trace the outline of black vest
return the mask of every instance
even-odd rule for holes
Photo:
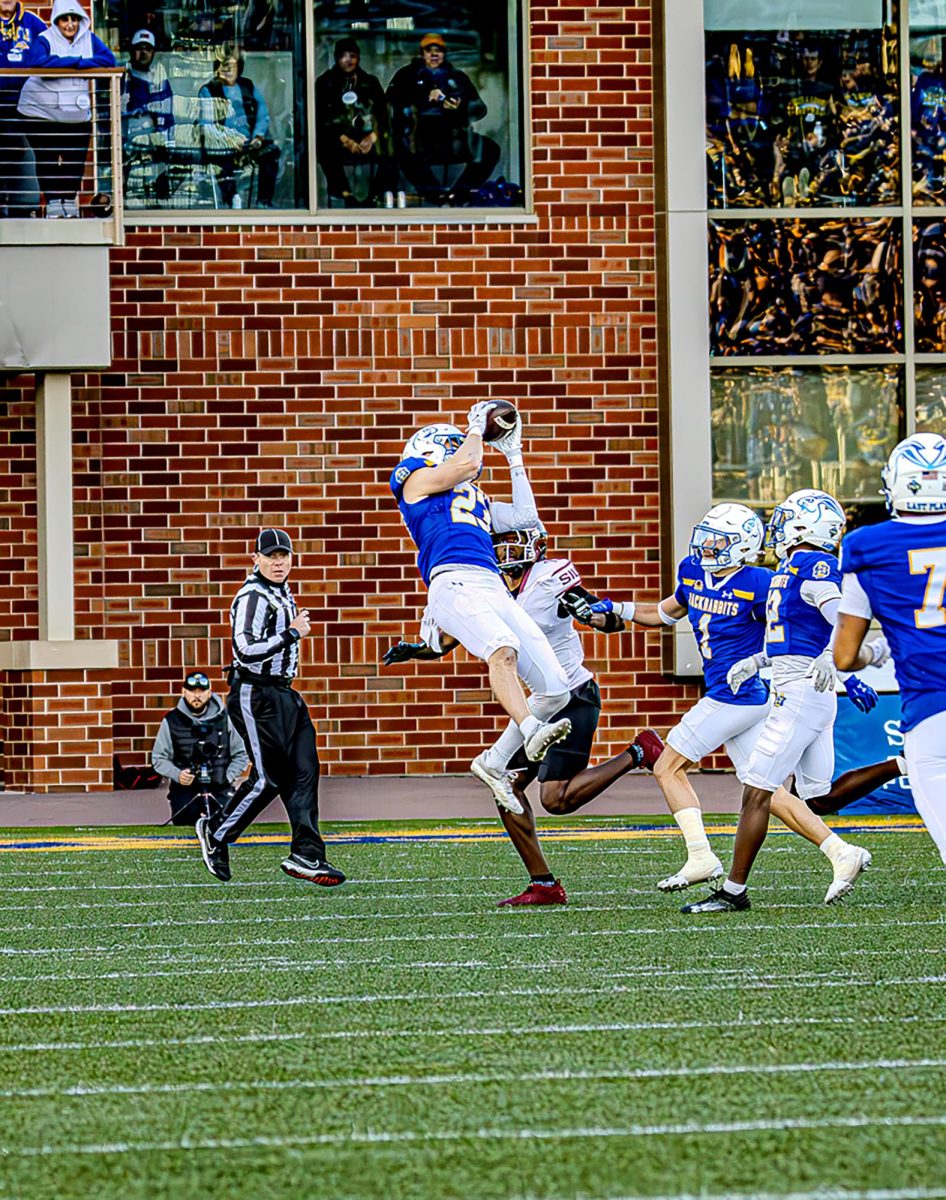
[[[194,721],[176,708],[166,717],[174,749],[173,762],[178,769],[190,768],[195,771],[202,761],[198,751],[198,741],[206,743],[208,756],[206,760],[211,768],[211,782],[214,787],[225,786],[226,774],[229,763],[229,734],[227,714],[224,708],[214,717]]]
[[[250,140],[254,135],[258,107],[252,83],[240,77],[236,81],[240,90],[244,109],[250,132]],[[223,81],[215,79],[205,84],[208,94],[217,101],[225,100]],[[219,118],[215,122],[220,125],[225,125],[225,119]],[[219,104],[216,111],[220,111]]]

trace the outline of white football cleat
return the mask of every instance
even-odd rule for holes
[[[871,865],[872,857],[868,850],[852,845],[846,845],[843,852],[838,854],[833,862],[834,878],[825,895],[825,904],[831,904],[841,899],[852,891],[859,875]]]
[[[658,889],[664,892],[673,892],[685,889],[691,885],[716,879],[723,875],[724,869],[719,859],[711,852],[704,852],[689,858],[681,870],[657,883]]]
[[[490,789],[496,802],[501,808],[518,815],[523,813],[523,807],[513,792],[510,781],[510,773],[505,771],[496,771],[485,764],[483,753],[470,763],[470,772]]]
[[[525,752],[530,761],[538,762],[543,760],[549,748],[557,742],[562,740],[570,734],[572,726],[570,720],[566,719],[541,724],[526,741],[524,746]]]

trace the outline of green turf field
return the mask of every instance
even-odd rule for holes
[[[788,835],[769,838],[753,877],[751,913],[685,919],[652,883],[681,864],[680,841],[664,835],[592,837],[615,824],[586,822],[547,850],[572,897],[567,909],[499,911],[493,905],[525,884],[511,848],[501,840],[377,840],[331,847],[352,882],[331,893],[282,877],[278,841],[237,848],[231,885],[216,883],[181,838],[128,843],[129,830],[77,839],[48,831],[0,832],[0,1197],[148,1200],[208,1197],[272,1200],[304,1196],[412,1198],[821,1197],[920,1200],[946,1196],[946,873],[925,833],[868,831],[853,838],[873,851],[874,866],[843,906],[822,905],[831,870],[817,850]],[[727,861],[732,838],[719,834],[713,844]]]

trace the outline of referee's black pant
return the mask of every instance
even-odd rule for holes
[[[252,775],[227,805],[214,834],[216,841],[232,844],[277,794],[283,800],[291,826],[291,851],[309,859],[325,860],[325,845],[318,828],[318,788],[320,767],[316,747],[314,726],[303,698],[290,688],[234,682],[227,699],[227,715],[243,739],[253,765]]]

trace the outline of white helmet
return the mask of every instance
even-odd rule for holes
[[[765,533],[766,548],[774,548],[777,559],[782,560],[791,549],[803,542],[829,552],[836,550],[842,534],[846,519],[843,509],[837,500],[827,493],[816,489],[801,489],[794,492],[783,502],[775,507]]]
[[[946,512],[946,439],[942,435],[930,433],[918,433],[901,441],[892,451],[882,472],[883,490],[889,512],[909,514],[938,513]]]
[[[722,503],[711,508],[692,531],[689,548],[691,554],[699,559],[703,568],[712,571],[755,562],[761,550],[765,528],[760,518],[745,505],[734,503]]]
[[[435,423],[423,427],[414,433],[404,446],[403,459],[415,457],[423,458],[430,466],[439,466],[457,452],[465,439],[465,434],[456,426],[446,423]]]
[[[529,566],[546,557],[548,543],[546,530],[540,525],[521,529],[492,532],[492,539],[499,568],[502,573],[521,573]]]

